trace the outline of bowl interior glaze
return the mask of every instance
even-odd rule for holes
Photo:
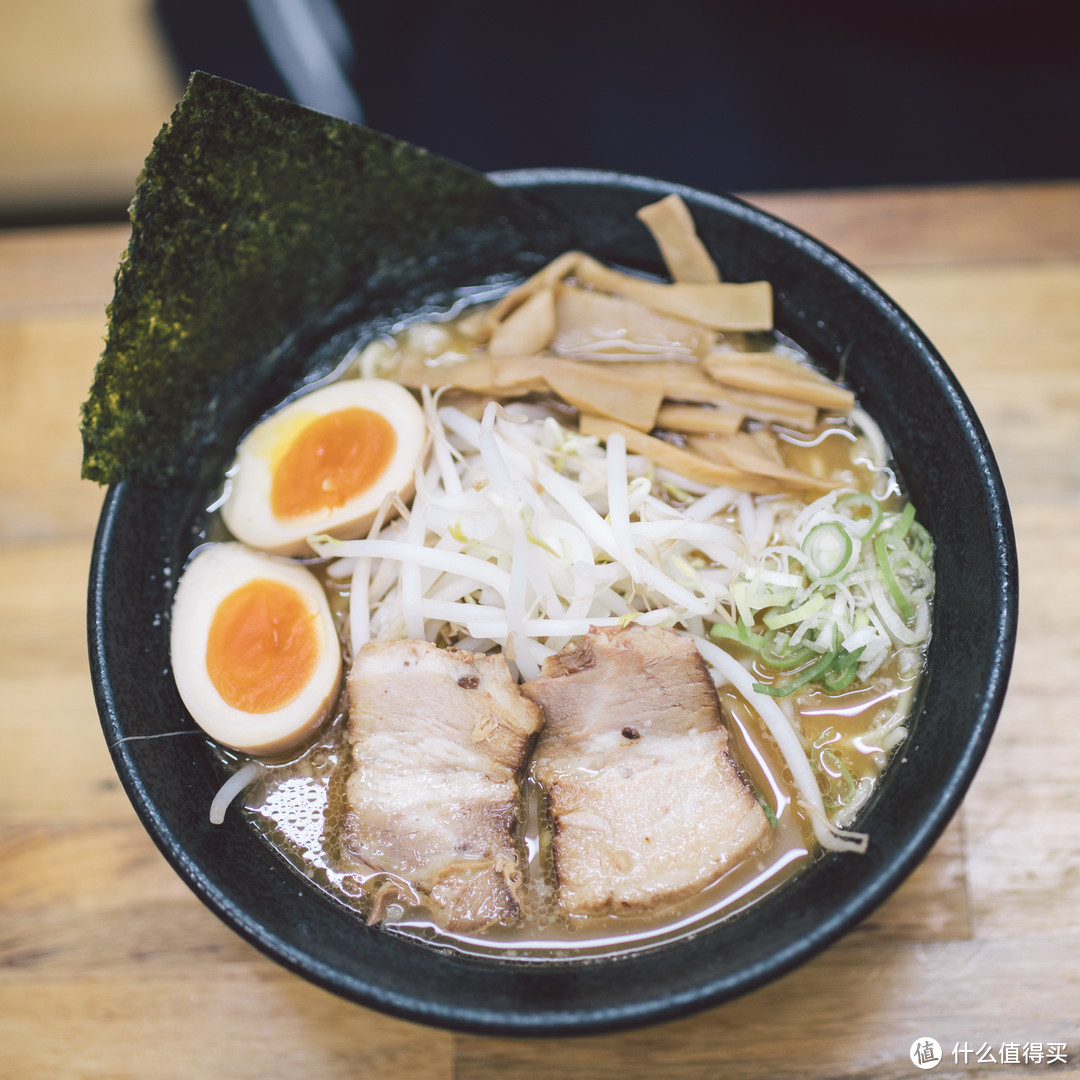
[[[368,927],[287,864],[236,812],[218,827],[208,823],[207,809],[224,773],[179,700],[170,672],[168,614],[175,581],[199,536],[211,496],[210,484],[159,490],[127,482],[110,488],[99,524],[90,577],[88,622],[92,675],[102,726],[120,776],[151,837],[195,893],[231,927],[284,966],[347,999],[419,1022],[489,1034],[557,1035],[599,1032],[667,1019],[735,997],[777,977],[821,951],[880,904],[918,864],[955,812],[988,744],[1005,690],[1016,630],[1017,588],[1015,545],[1002,482],[984,433],[967,399],[940,356],[901,310],[862,274],[817,241],[745,203],[642,178],[585,171],[538,170],[497,175],[496,180],[566,216],[578,246],[606,261],[659,273],[663,270],[650,238],[633,216],[638,207],[677,190],[689,204],[701,235],[728,280],[770,279],[775,290],[777,328],[803,346],[828,374],[842,373],[889,440],[912,499],[936,543],[937,589],[927,667],[914,707],[911,733],[857,824],[872,836],[866,855],[828,855],[750,909],[692,938],[626,957],[536,964],[463,957]],[[326,362],[326,349],[312,351],[311,379]],[[220,475],[227,462],[210,462],[207,475]],[[266,405],[258,404],[245,419],[252,423]]]

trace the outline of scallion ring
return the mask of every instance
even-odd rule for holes
[[[833,669],[825,673],[823,680],[823,685],[827,693],[836,694],[846,689],[855,679],[860,658],[865,650],[865,646],[861,646],[850,653],[843,649]]]
[[[759,653],[761,660],[768,666],[778,671],[792,670],[801,666],[820,654],[808,646],[790,648],[786,646],[786,637],[784,645],[777,642],[778,634],[771,639],[765,639],[765,643]]]
[[[849,493],[838,498],[834,507],[852,519],[852,533],[860,539],[873,534],[881,521],[882,511],[880,503],[872,495],[865,493]]]
[[[752,684],[755,690],[773,697],[784,697],[810,682],[817,680],[833,667],[841,650],[838,644],[834,649],[822,656],[817,662],[800,673],[794,679],[780,686],[758,683]]]
[[[802,544],[802,549],[807,558],[805,570],[807,576],[812,582],[827,583],[840,580],[850,565],[854,550],[852,534],[837,521],[819,523],[810,530]]]

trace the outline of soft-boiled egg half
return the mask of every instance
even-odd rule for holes
[[[422,410],[409,391],[396,382],[380,379],[351,379],[328,385],[291,402],[254,427],[240,444],[222,516],[233,535],[250,545],[275,554],[292,555],[311,554],[305,537],[324,533],[343,540],[365,535],[387,494],[397,493],[405,502],[412,496],[415,469],[425,441],[425,423]]]
[[[231,542],[208,546],[197,553],[180,578],[172,609],[171,656],[174,676],[182,700],[197,723],[212,738],[229,747],[252,754],[278,754],[304,742],[326,720],[339,694],[342,668],[340,644],[323,587],[307,568]]]

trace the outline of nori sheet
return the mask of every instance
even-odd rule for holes
[[[486,266],[489,273],[528,273],[568,242],[544,211],[480,174],[388,136],[203,73],[195,73],[170,122],[154,141],[131,207],[132,237],[117,272],[105,346],[82,414],[83,476],[104,484],[133,479],[161,486],[192,481],[206,448],[238,437],[236,400],[258,383],[304,335],[343,319],[357,295],[403,296],[405,283],[425,282],[445,286]]]

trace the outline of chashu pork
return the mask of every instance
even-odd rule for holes
[[[546,722],[534,755],[533,774],[546,793],[560,906],[567,914],[580,916],[656,909],[697,892],[764,843],[770,829],[763,810],[731,757],[716,689],[693,641],[670,630],[631,625],[621,628],[596,628],[545,662],[541,675],[522,688],[543,710]]]
[[[521,693],[502,656],[485,656],[454,649],[440,649],[421,640],[366,644],[359,651],[348,680],[352,771],[346,784],[345,852],[366,870],[389,874],[376,894],[371,919],[377,922],[393,900],[425,906],[439,925],[461,933],[518,921],[525,857],[521,834],[523,818],[521,782],[523,767],[543,717],[536,705]]]

